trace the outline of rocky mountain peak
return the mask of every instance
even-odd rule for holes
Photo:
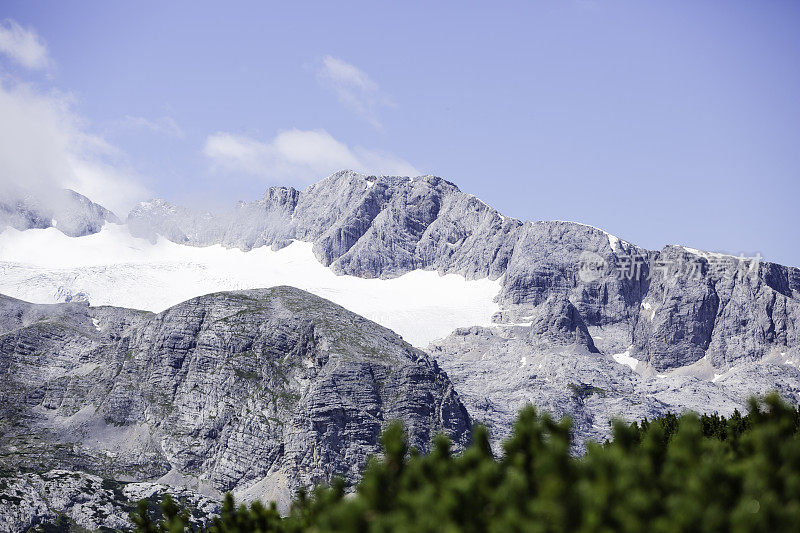
[[[397,334],[323,299],[290,286],[203,295],[156,314],[109,307],[96,308],[81,304],[35,305],[9,298],[0,298],[0,310],[5,318],[0,324],[0,394],[1,470],[75,468],[104,477],[139,480],[161,478],[218,496],[226,490],[287,503],[296,487],[330,480],[335,473],[354,481],[369,455],[377,452],[380,429],[391,420],[402,420],[412,444],[425,451],[437,431],[450,435],[458,449],[468,442],[471,420],[448,378],[426,354],[408,345]],[[25,448],[22,458],[13,451]]]
[[[552,294],[541,304],[535,308],[534,313],[531,317],[530,337],[534,342],[543,339],[549,342],[569,345],[573,344],[585,347],[591,352],[598,353],[597,349],[584,321],[575,306],[563,295]]]
[[[105,223],[121,223],[114,213],[69,188],[38,194],[22,190],[5,190],[0,196],[0,232],[8,226],[21,231],[29,229],[43,229],[53,227],[71,237],[78,237],[98,232]]]

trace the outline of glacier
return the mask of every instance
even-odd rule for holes
[[[132,236],[125,225],[106,223],[99,232],[81,237],[71,237],[54,228],[19,230],[8,228],[0,234],[0,293],[35,303],[55,303],[85,299],[95,306],[107,305],[159,312],[190,298],[213,292],[290,285],[323,297],[397,332],[412,345],[422,348],[463,326],[490,325],[494,314],[500,309],[495,299],[501,288],[501,280],[478,279],[470,281],[458,274],[441,275],[435,271],[414,270],[392,279],[370,279],[347,275],[338,275],[320,263],[312,251],[313,243],[296,240],[278,251],[264,246],[247,251],[215,245],[200,247],[177,244],[159,236],[154,242]]]

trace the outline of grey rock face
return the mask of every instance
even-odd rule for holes
[[[0,198],[0,232],[8,226],[20,230],[54,227],[73,238],[98,232],[105,222],[120,223],[119,219],[111,212],[72,190],[61,190],[50,194],[35,197],[30,194],[19,191],[5,191]]]
[[[369,277],[393,277],[418,268],[436,269],[457,272],[471,278],[490,276],[494,279],[502,275],[512,253],[514,232],[522,225],[519,221],[503,217],[471,195],[464,194],[453,184],[435,176],[410,177],[365,176],[349,171],[341,171],[302,192],[289,188],[270,188],[260,202],[239,204],[236,209],[215,215],[209,213],[197,214],[159,200],[144,203],[129,213],[127,223],[135,235],[151,238],[158,234],[176,242],[198,246],[217,244],[245,249],[278,243],[290,239],[313,241],[315,253],[322,263],[340,273]]]
[[[793,354],[800,346],[800,269],[669,246],[659,251],[645,250],[592,227],[570,222],[522,222],[505,217],[445,180],[434,177],[369,177],[343,170],[278,205],[292,216],[275,238],[294,238],[313,242],[317,257],[336,272],[366,277],[393,277],[415,269],[430,269],[477,278],[501,278],[499,324],[531,323],[527,341],[502,342],[523,354],[534,346],[562,352],[564,346],[584,347],[587,353],[600,352],[605,358],[622,353],[640,362],[649,374],[686,370],[696,374],[700,365],[705,380],[750,363],[767,365],[773,354]],[[487,340],[456,335],[482,346]],[[199,245],[210,242],[208,238],[188,242]],[[587,271],[587,257],[596,267]],[[436,356],[448,357],[446,350]],[[247,246],[256,243],[250,236]]]
[[[729,414],[735,409],[745,411],[749,396],[775,391],[791,402],[800,403],[800,339],[796,336],[800,315],[796,269],[670,246],[660,252],[643,255],[643,267],[654,269],[652,275],[642,283],[639,303],[626,304],[624,289],[618,292],[624,305],[617,321],[610,320],[609,307],[585,306],[584,292],[612,294],[608,284],[620,281],[603,272],[595,279],[569,278],[562,272],[535,267],[560,283],[550,283],[547,298],[531,309],[529,303],[506,307],[497,318],[508,325],[456,333],[428,348],[457,386],[473,418],[492,427],[497,442],[507,435],[518,409],[529,402],[558,416],[568,415],[574,420],[578,451],[587,439],[600,440],[610,437],[610,420],[616,417],[632,420],[688,410]],[[540,300],[537,287],[549,286],[534,275],[528,279],[534,289],[530,303]],[[586,334],[578,324],[567,301],[578,311],[586,327]],[[589,337],[591,344],[573,340],[573,331],[581,338]],[[665,268],[679,266],[678,272]]]
[[[569,416],[573,421],[576,452],[581,452],[587,440],[601,441],[611,437],[611,423],[616,417],[631,421],[647,417],[651,419],[669,412],[679,413],[688,410],[730,415],[736,408],[745,413],[748,399],[751,395],[776,391],[791,402],[800,403],[800,351],[776,353],[761,360],[741,363],[723,372],[706,359],[678,368],[659,371],[644,362],[638,362],[635,372],[611,353],[600,353],[578,343],[565,343],[564,339],[534,325],[461,329],[429,347],[429,352],[449,374],[473,419],[489,427],[495,452],[501,453],[500,442],[509,436],[513,421],[521,407],[531,404],[558,417]],[[617,334],[612,328],[593,328],[592,332],[599,341]]]
[[[584,322],[576,308],[565,297],[554,294],[542,304],[536,308],[529,328],[529,339],[534,342],[542,339],[548,343],[562,345],[577,345],[586,349],[590,352],[596,353],[598,352]]]
[[[748,264],[740,259],[685,250],[681,247],[669,246],[655,256],[658,262],[692,265],[693,272],[680,275],[655,273],[643,302],[633,336],[636,357],[659,369],[677,368],[708,357],[714,366],[724,370],[743,362],[760,360],[773,351],[786,352],[800,347],[798,328],[800,321],[800,293],[797,279],[800,269],[785,267],[766,262]],[[721,260],[730,263],[735,270],[721,275],[713,265]]]
[[[693,279],[687,276],[672,276],[656,273],[651,283],[647,299],[659,302],[649,317],[645,316],[637,322],[637,327],[634,334],[636,347],[656,369],[661,370],[678,367],[693,363],[704,357],[710,343],[720,305],[720,298],[716,291],[714,280],[707,277],[703,279]],[[683,261],[690,260],[689,254],[678,247],[668,247],[660,255],[660,259]]]
[[[190,523],[196,527],[208,526],[211,517],[219,513],[220,509],[218,502],[188,490],[151,483],[125,483],[102,478],[84,473],[61,470],[52,470],[41,474],[26,473],[0,479],[0,532],[10,533],[48,527],[58,530],[72,531],[77,529],[94,531],[103,528],[118,530],[132,529],[134,525],[129,516],[139,500],[147,500],[150,508],[155,508],[167,493],[190,512]]]
[[[180,242],[201,246],[216,243],[248,249],[259,245],[283,246],[289,238],[313,241],[317,258],[338,273],[381,278],[397,276],[414,269],[433,269],[443,273],[456,273],[469,278],[503,278],[498,300],[503,308],[499,318],[507,322],[531,314],[551,297],[569,301],[586,327],[609,327],[623,332],[607,350],[617,354],[633,344],[632,355],[660,370],[690,365],[708,355],[715,366],[724,369],[739,361],[759,360],[772,350],[798,347],[800,269],[761,262],[744,276],[719,272],[720,256],[669,245],[659,252],[645,250],[590,226],[568,222],[522,222],[505,217],[446,180],[428,175],[415,178],[366,176],[343,170],[302,192],[274,187],[256,204],[241,204],[233,213],[194,215],[174,207],[139,209],[130,214],[129,224]],[[587,255],[600,263],[589,275],[584,269]],[[679,270],[664,269],[679,264]]]
[[[643,262],[639,276],[618,276],[613,268],[620,258],[647,256],[647,251],[613,237],[601,230],[576,223],[555,221],[547,222],[526,223],[520,230],[513,254],[509,263],[499,298],[502,303],[510,307],[532,308],[538,305],[554,293],[565,295],[571,300],[589,325],[601,325],[631,320],[637,311],[637,306],[647,289],[648,263]],[[587,253],[601,261],[605,266],[596,276],[582,277],[580,269]]]
[[[471,421],[446,375],[424,353],[411,347],[394,333],[325,300],[291,287],[280,288],[213,294],[193,299],[157,315],[109,307],[93,308],[85,304],[33,305],[3,297],[0,337],[0,468],[14,473],[20,468],[38,471],[58,468],[83,471],[120,480],[152,480],[160,477],[172,484],[185,485],[215,495],[232,489],[246,498],[262,497],[286,503],[297,486],[328,481],[335,473],[355,481],[368,455],[378,452],[377,437],[389,420],[403,420],[412,443],[424,451],[437,431],[446,432],[460,448],[467,442]]]

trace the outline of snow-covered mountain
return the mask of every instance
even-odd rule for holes
[[[8,227],[20,230],[54,228],[69,236],[76,237],[97,233],[106,223],[121,223],[113,213],[82,195],[71,190],[59,190],[43,192],[35,192],[23,189],[13,189],[5,188],[0,191],[0,231]]]
[[[496,442],[506,434],[518,409],[529,402],[558,415],[572,416],[578,440],[607,438],[611,418],[618,416],[633,419],[686,409],[727,414],[745,407],[749,395],[775,390],[793,403],[800,400],[800,270],[752,258],[734,257],[672,245],[657,251],[647,250],[593,227],[564,221],[523,222],[503,215],[449,182],[437,177],[374,177],[343,170],[302,191],[284,187],[271,188],[256,202],[242,202],[220,213],[198,212],[157,199],[135,207],[123,225],[85,202],[74,204],[74,219],[102,221],[75,232],[60,224],[12,224],[0,234],[0,293],[34,303],[81,302],[168,313],[183,301],[212,292],[291,285],[327,299],[399,333],[407,341],[429,353],[435,371],[443,368],[472,420],[488,424]],[[197,351],[213,346],[223,367],[229,331],[215,331],[213,338],[181,330],[146,348],[176,350],[173,386],[183,387],[182,375],[195,370]],[[65,370],[33,387],[30,398],[40,398],[49,390],[82,390],[70,361],[58,360]],[[160,452],[179,480],[187,473],[184,443]],[[123,319],[111,333],[115,342],[142,343],[134,320]],[[59,397],[59,416],[71,417],[73,408],[88,409],[103,397],[86,402],[73,393]],[[0,361],[16,360],[26,344],[6,343]],[[340,349],[300,343],[304,354],[341,354]],[[365,421],[377,415],[347,403]],[[349,446],[349,437],[340,435],[331,446]],[[105,358],[109,373],[124,363]],[[210,461],[214,454],[204,448],[200,459]],[[150,381],[156,366],[139,376]],[[300,340],[305,333],[285,333]],[[21,216],[12,205],[11,219]],[[89,315],[103,312],[91,306]],[[193,406],[189,396],[179,400]]]

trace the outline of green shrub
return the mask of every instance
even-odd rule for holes
[[[800,523],[800,413],[773,394],[760,401],[752,400],[746,417],[737,412],[728,419],[715,415],[670,415],[633,424],[614,423],[612,440],[604,444],[589,443],[583,457],[571,454],[570,419],[557,421],[529,406],[520,412],[501,459],[493,458],[486,429],[477,426],[470,446],[461,455],[452,454],[449,439],[437,436],[428,455],[409,448],[401,425],[393,422],[380,437],[384,456],[372,458],[352,495],[345,497],[345,483],[338,478],[330,485],[299,492],[287,517],[281,518],[274,505],[268,508],[258,503],[237,506],[227,494],[221,514],[209,529],[218,533],[326,531],[414,532],[613,531],[629,532],[654,531],[794,531]],[[148,520],[144,506],[135,517],[138,532],[175,532],[191,530],[171,500],[164,500],[164,519],[155,524]]]

